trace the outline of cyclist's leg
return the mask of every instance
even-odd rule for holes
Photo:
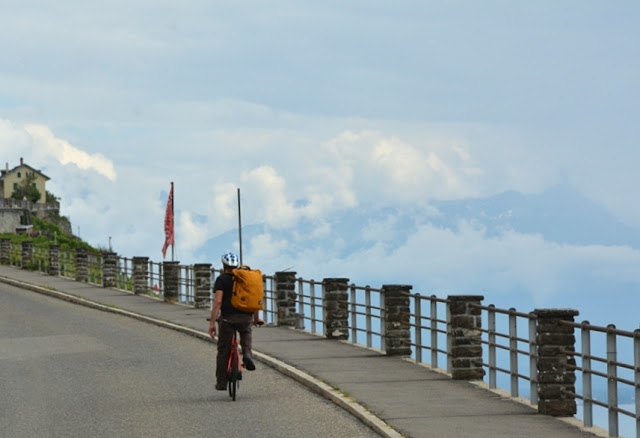
[[[236,328],[240,335],[240,344],[242,348],[242,356],[243,354],[245,368],[248,370],[255,370],[255,365],[253,361],[252,354],[252,315],[242,315],[242,319],[237,323]]]
[[[219,326],[217,350],[216,373],[216,388],[226,388],[227,378],[227,368],[231,344],[231,340],[233,335],[233,325],[227,322],[219,320]]]

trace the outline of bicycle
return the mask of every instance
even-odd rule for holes
[[[232,324],[232,336],[230,342],[229,355],[227,361],[226,374],[228,391],[234,402],[235,401],[238,387],[239,387],[239,381],[242,380],[242,369],[246,366],[240,355],[240,347],[238,341],[238,332]],[[265,321],[259,320],[253,323],[255,326],[259,327],[263,325]],[[220,323],[225,322],[229,323],[231,322],[220,319]],[[255,365],[249,368],[251,370],[255,369]],[[224,389],[223,387],[219,388],[216,384],[216,389]],[[212,320],[209,316],[207,320]]]

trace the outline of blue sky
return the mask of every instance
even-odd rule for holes
[[[584,298],[605,299],[593,288],[579,294],[586,282],[608,287],[606,302],[615,316],[611,297],[623,299],[640,286],[639,249],[627,244],[558,243],[539,234],[507,229],[497,236],[464,217],[455,227],[436,226],[428,219],[439,215],[435,201],[488,198],[509,190],[532,196],[559,184],[569,185],[603,211],[631,229],[640,230],[640,208],[634,187],[640,187],[640,123],[640,45],[640,3],[633,1],[442,2],[428,1],[268,1],[128,1],[92,2],[69,0],[58,2],[8,0],[0,5],[0,159],[13,167],[22,158],[51,177],[49,189],[62,198],[62,214],[70,217],[76,231],[92,244],[106,246],[111,236],[115,250],[126,256],[143,255],[161,261],[164,207],[171,180],[176,184],[176,258],[185,263],[201,262],[200,253],[222,254],[229,248],[202,248],[236,226],[236,188],[243,190],[243,224],[265,226],[245,243],[245,260],[270,272],[292,266],[303,278],[346,276],[360,283],[412,283],[417,291],[439,294],[479,292],[505,306],[563,306]],[[360,228],[344,228],[334,219],[354,212],[365,218]],[[409,221],[416,226],[408,237],[400,228]],[[397,213],[380,216],[383,208]],[[305,248],[290,255],[290,248]]]

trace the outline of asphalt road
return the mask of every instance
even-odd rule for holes
[[[0,437],[217,437],[279,437],[377,437],[375,433],[346,412],[292,380],[259,363],[256,372],[246,372],[235,403],[226,393],[214,390],[214,366],[215,346],[187,335],[122,316],[87,308],[0,283]]]

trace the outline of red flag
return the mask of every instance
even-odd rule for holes
[[[166,251],[169,245],[174,245],[174,220],[173,197],[173,182],[172,182],[166,209],[165,216],[164,226],[165,234],[165,240],[164,245],[162,249],[163,258],[167,257],[166,256]]]

